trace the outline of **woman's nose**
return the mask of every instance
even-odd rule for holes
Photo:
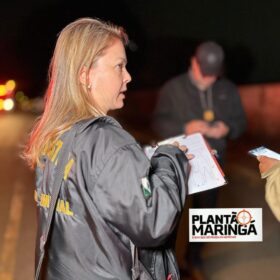
[[[126,83],[127,83],[131,82],[132,78],[130,74],[127,70],[128,69],[125,69],[125,73],[123,81]]]

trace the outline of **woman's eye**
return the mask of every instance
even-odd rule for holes
[[[124,67],[124,65],[122,64],[118,64],[117,67],[118,69],[122,70]]]

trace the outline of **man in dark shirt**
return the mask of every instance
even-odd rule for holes
[[[193,57],[188,71],[170,80],[162,87],[155,113],[153,127],[160,137],[166,138],[185,133],[186,135],[198,132],[204,135],[212,148],[217,150],[219,156],[218,159],[221,165],[223,165],[227,139],[235,139],[245,130],[246,124],[245,115],[236,86],[230,81],[224,78],[220,77],[223,67],[224,53],[222,48],[216,42],[204,42],[198,46]],[[193,208],[212,208],[216,206],[217,198],[217,189],[213,189],[199,194],[193,195]],[[202,243],[191,243],[188,248],[187,253],[187,261],[195,268],[202,268],[201,256]]]

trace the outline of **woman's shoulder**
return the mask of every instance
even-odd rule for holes
[[[128,145],[137,144],[134,138],[126,131],[122,127],[117,120],[112,117],[106,116],[103,117],[95,118],[88,120],[83,121],[78,124],[78,142],[83,143],[84,148],[92,148],[96,146],[102,148],[106,152],[112,151]]]
[[[121,128],[121,126],[117,120],[112,117],[108,116],[101,116],[99,117],[94,117],[80,121],[76,124],[75,123],[78,134],[90,129],[100,127],[107,125],[115,126]]]

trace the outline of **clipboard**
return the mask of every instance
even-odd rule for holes
[[[193,154],[194,158],[189,161],[190,167],[191,167],[189,176],[188,185],[188,194],[192,194],[212,189],[227,184],[224,173],[215,156],[211,153],[211,149],[201,133],[196,133],[187,136],[185,135],[181,135],[167,139],[158,143],[158,145],[154,147],[150,146],[145,146],[144,151],[149,159],[151,158],[157,147],[161,145],[170,144],[176,141],[180,143],[180,145],[185,145],[188,149],[188,153]]]

